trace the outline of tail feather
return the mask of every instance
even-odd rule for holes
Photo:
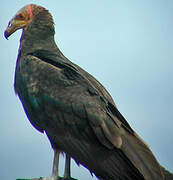
[[[123,136],[122,134],[123,143],[121,147],[121,148],[124,153],[129,159],[133,164],[139,171],[143,175],[146,180],[164,180],[164,176],[160,166],[153,154],[149,148],[139,137],[135,132],[134,135],[129,134],[128,132],[124,131]]]

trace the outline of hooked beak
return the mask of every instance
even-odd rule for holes
[[[4,33],[5,38],[8,39],[8,37],[12,34],[17,30],[21,28],[20,24],[14,19],[12,19],[8,24],[8,25]]]
[[[20,22],[18,20],[12,19],[9,23],[4,33],[5,38],[8,39],[8,37],[12,34],[17,30],[22,28],[23,27],[21,23],[20,25]]]
[[[15,25],[14,20],[11,20],[8,25],[8,26],[5,31],[4,34],[4,35],[7,40],[9,36],[14,33],[17,29]]]

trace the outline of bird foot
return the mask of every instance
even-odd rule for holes
[[[38,179],[40,180],[78,180],[70,177],[66,178],[62,177],[54,178],[56,177],[46,177],[44,178],[45,177]]]
[[[73,178],[72,177],[66,178],[59,177],[59,179],[57,180],[78,180]]]
[[[56,178],[51,176],[52,177],[44,177],[29,179],[15,179],[18,180],[78,180],[76,179],[69,177],[71,178],[66,178],[60,177]]]

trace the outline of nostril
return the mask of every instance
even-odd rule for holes
[[[10,21],[8,24],[8,27],[11,27],[12,25],[12,23]]]

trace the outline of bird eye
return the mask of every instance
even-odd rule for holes
[[[22,15],[24,14],[22,14],[21,13],[17,15],[17,19],[24,20],[26,18]]]

